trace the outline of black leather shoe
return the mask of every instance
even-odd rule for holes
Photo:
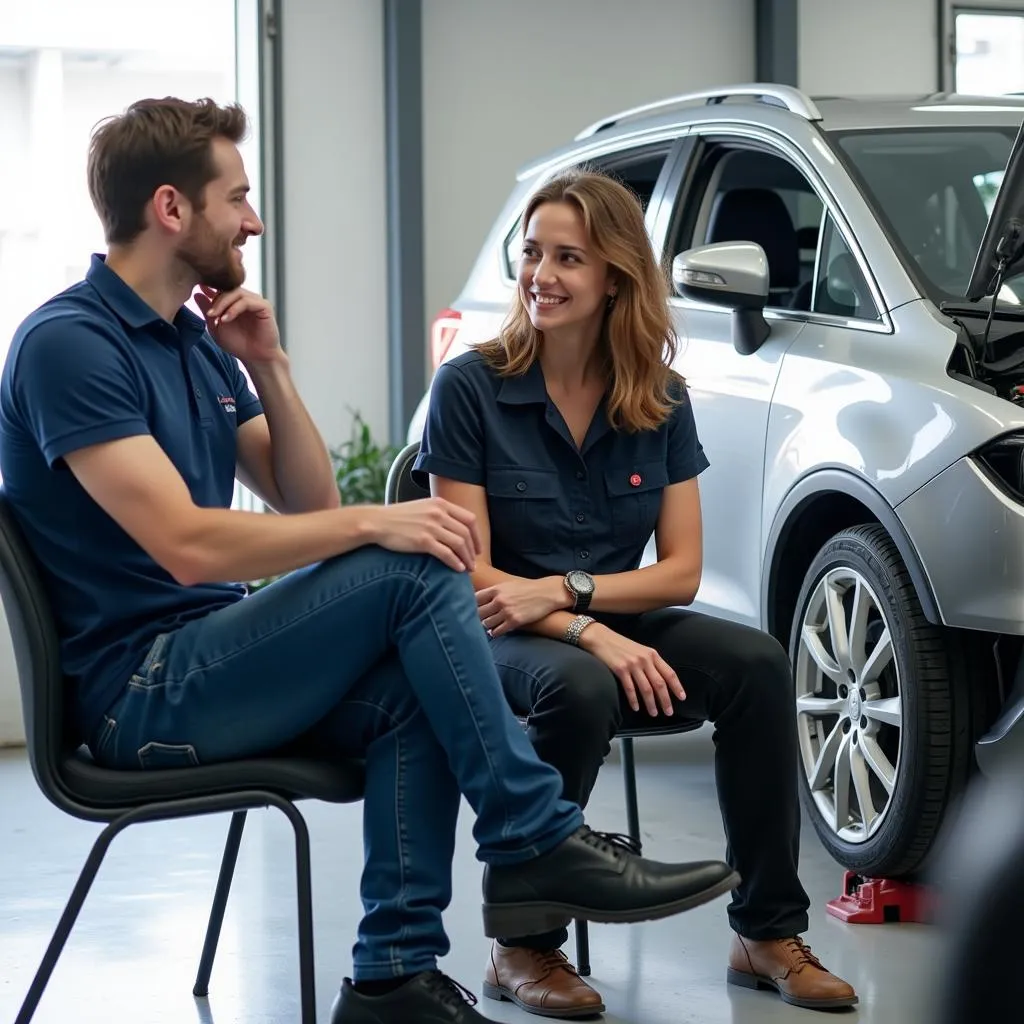
[[[380,996],[364,996],[356,991],[350,980],[346,978],[332,1009],[330,1024],[494,1024],[472,1008],[477,1002],[475,996],[438,970],[420,973],[391,993]]]
[[[740,876],[722,861],[669,864],[643,859],[622,838],[595,832],[584,826],[549,852],[537,858],[514,865],[484,867],[484,933],[489,937],[536,934],[565,927],[571,919],[625,923],[660,919],[700,906],[737,887]]]

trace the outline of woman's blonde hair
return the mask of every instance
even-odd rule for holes
[[[600,342],[611,389],[607,405],[609,423],[630,432],[658,428],[683,396],[682,379],[670,368],[678,347],[669,312],[667,279],[654,256],[647,234],[640,202],[630,190],[607,175],[584,169],[562,173],[539,188],[530,198],[521,220],[524,233],[535,211],[544,203],[561,202],[570,204],[580,213],[592,252],[608,264],[618,291],[606,314]],[[542,333],[533,326],[518,288],[513,304],[497,338],[478,346],[485,359],[504,377],[524,374],[539,354]]]

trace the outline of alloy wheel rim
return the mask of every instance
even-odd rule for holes
[[[802,769],[819,815],[839,839],[852,844],[864,843],[877,833],[889,812],[897,782],[903,743],[902,686],[886,610],[866,579],[851,567],[838,567],[827,572],[816,585],[804,612],[794,668],[798,733]]]

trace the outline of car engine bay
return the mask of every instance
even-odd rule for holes
[[[996,310],[989,323],[989,311],[981,305],[963,305],[943,304],[942,311],[952,319],[957,328],[958,342],[948,367],[951,376],[979,387],[1024,408],[1024,313]]]

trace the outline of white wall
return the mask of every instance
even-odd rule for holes
[[[387,294],[382,5],[379,0],[346,0],[329,4],[319,0],[288,0],[280,5],[283,41],[285,222],[284,233],[286,338],[298,387],[328,444],[346,439],[351,419],[347,406],[359,410],[381,438],[387,427]]]
[[[428,319],[455,299],[491,223],[511,190],[516,169],[531,158],[566,142],[587,124],[617,110],[703,86],[752,80],[754,73],[754,0],[674,0],[557,0],[428,0],[423,5],[424,149],[426,311]]]
[[[813,95],[850,95],[910,92],[925,94],[937,91],[937,43],[938,31],[935,0],[862,0],[855,4],[845,0],[800,0],[798,49],[799,57],[798,76],[800,87]]]

